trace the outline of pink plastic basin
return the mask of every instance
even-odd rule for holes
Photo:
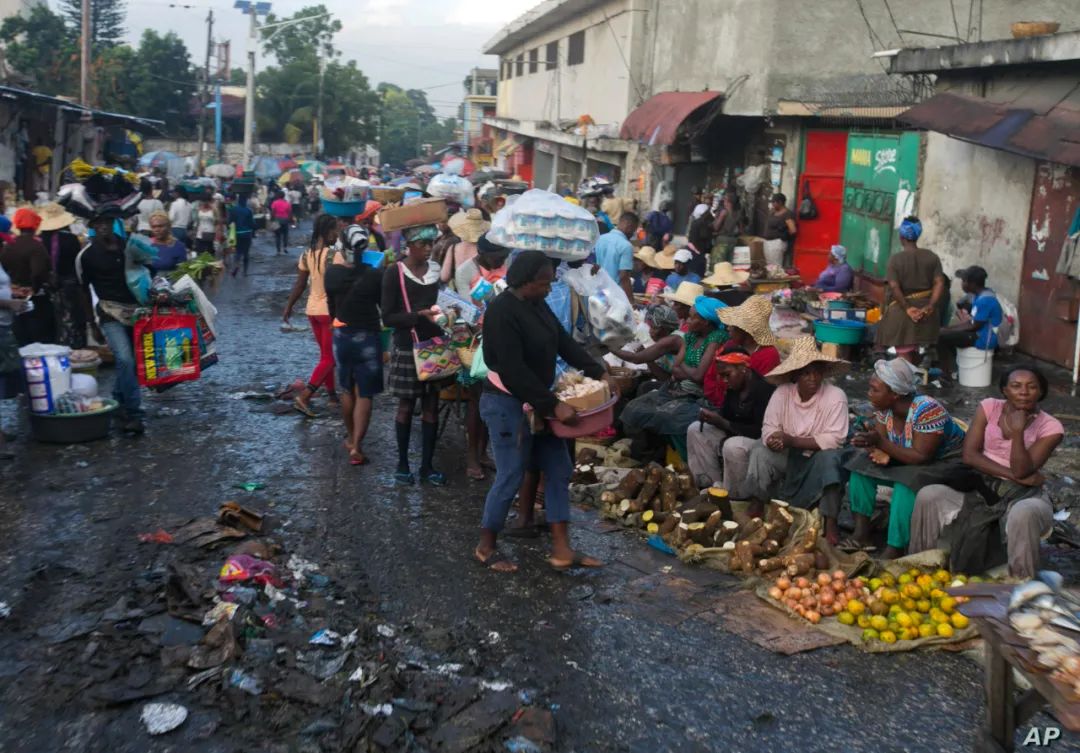
[[[549,427],[555,436],[569,439],[592,435],[610,426],[613,421],[614,407],[620,397],[616,394],[602,405],[588,411],[578,412],[579,421],[572,426],[567,425],[554,419],[548,419]]]

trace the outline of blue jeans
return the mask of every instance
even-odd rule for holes
[[[236,237],[236,254],[237,256],[236,263],[242,266],[245,277],[248,273],[250,253],[253,237],[251,233],[238,233]]]
[[[110,320],[102,322],[100,327],[109,347],[114,354],[116,375],[113,391],[113,396],[131,419],[141,417],[141,391],[137,379],[133,343],[133,329],[119,322]]]
[[[496,476],[486,498],[481,528],[497,533],[504,527],[507,515],[521,484],[525,472],[531,468],[544,473],[546,518],[549,523],[569,522],[569,485],[572,472],[572,463],[564,440],[549,434],[531,435],[522,410],[522,402],[509,395],[492,393],[485,391],[480,398],[480,415],[489,429],[490,445],[496,465]]]
[[[171,232],[174,238],[182,243],[187,243],[188,236],[188,232],[187,228],[181,227],[173,227]]]

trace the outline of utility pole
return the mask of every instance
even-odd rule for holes
[[[81,39],[80,72],[80,101],[83,107],[89,107],[89,77],[90,41],[91,25],[90,0],[82,0],[81,7]]]
[[[319,73],[318,86],[317,115],[313,131],[314,143],[314,154],[317,159],[322,159],[323,147],[322,145],[324,132],[323,107],[324,76],[326,67],[325,50],[325,45],[320,43],[319,52]]]
[[[207,45],[200,98],[201,105],[198,126],[197,171],[201,173],[204,160],[204,148],[206,113],[209,97],[208,90],[210,78],[210,66],[212,42],[212,31],[214,20],[212,8],[207,15]]]
[[[246,87],[243,149],[244,159],[243,167],[246,169],[253,159],[252,147],[254,123],[255,75],[255,66],[257,38],[257,24],[255,3],[251,3],[247,11],[250,15],[248,46],[248,65]]]

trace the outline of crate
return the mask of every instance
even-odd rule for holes
[[[831,308],[824,310],[822,318],[832,321],[848,320],[853,321],[866,321],[867,309],[846,308],[848,309],[835,309]]]
[[[383,230],[387,232],[412,227],[424,225],[432,225],[446,221],[448,216],[448,208],[444,199],[422,199],[402,206],[392,207],[381,210],[378,214],[379,221]]]

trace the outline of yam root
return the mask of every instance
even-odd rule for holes
[[[804,575],[814,567],[815,561],[814,555],[804,553],[785,556],[782,561],[789,574],[793,576],[800,575]]]
[[[819,549],[814,553],[815,561],[815,569],[825,571],[830,570],[830,563],[827,555]]]
[[[643,508],[648,505],[652,499],[658,492],[664,473],[664,468],[655,463],[651,463],[644,472],[644,481],[636,498],[641,502]]]
[[[726,520],[732,520],[734,517],[731,505],[729,493],[726,489],[717,487],[710,487],[707,491],[708,497],[718,508]]]
[[[739,569],[747,573],[751,572],[757,563],[754,557],[753,550],[753,545],[749,542],[744,540],[735,543],[735,552],[733,560],[733,569]]]
[[[761,545],[766,539],[770,538],[770,533],[771,527],[766,524],[759,518],[754,518],[748,522],[744,529],[740,534],[739,538],[756,545]]]
[[[778,541],[774,539],[767,539],[761,544],[762,553],[770,557],[776,556],[780,550],[780,545]]]
[[[686,544],[689,540],[689,524],[680,522],[675,529],[674,533],[675,535],[675,542],[676,546],[680,547]]]
[[[653,510],[647,510],[642,513],[642,521],[645,523],[653,522],[659,525],[662,524],[670,517],[668,513],[660,512]]]
[[[679,487],[677,474],[672,471],[664,469],[660,485],[660,494],[662,498],[673,494],[677,497],[679,496]]]
[[[787,539],[788,533],[794,522],[794,517],[788,508],[789,504],[781,500],[772,500],[769,504],[766,514],[766,522],[773,526],[772,537],[782,544]]]
[[[695,543],[704,545],[708,545],[710,542],[706,535],[706,523],[702,522],[687,523],[687,531],[689,539]]]
[[[612,490],[601,492],[600,499],[601,503],[605,505],[617,505],[622,499]]]
[[[653,522],[646,523],[646,529],[647,533],[651,534],[655,534],[659,532],[660,527],[657,523]]]
[[[595,449],[590,447],[584,447],[577,453],[576,462],[579,465],[595,465],[599,459],[599,455]]]
[[[817,526],[810,526],[804,533],[800,541],[796,546],[795,551],[801,553],[811,553],[815,551],[817,547],[818,534],[819,532]]]
[[[618,503],[617,510],[619,515],[624,516],[628,515],[631,511],[631,507],[632,501],[629,499],[623,499]]]
[[[692,504],[688,503],[681,511],[683,520],[687,522],[703,522],[709,518],[712,514],[718,511],[717,507],[711,503],[703,500],[697,499]]]
[[[722,514],[720,510],[716,510],[706,519],[705,524],[707,534],[710,540],[711,540],[715,533],[719,528],[722,522]]]
[[[677,474],[678,494],[683,498],[688,498],[694,495],[698,491],[690,474],[683,473],[681,474]]]
[[[580,484],[594,484],[599,482],[593,465],[584,464],[576,466],[574,472],[571,477],[571,483]]]
[[[639,492],[645,481],[645,472],[641,469],[634,469],[629,471],[611,492],[620,500],[635,497]]]
[[[759,560],[758,565],[759,570],[764,573],[770,572],[782,569],[784,565],[782,558],[778,557],[771,557]]]
[[[737,532],[739,527],[736,522],[729,520],[724,520],[719,526],[714,536],[714,541],[718,544],[733,540]]]
[[[661,534],[666,535],[673,532],[679,524],[680,520],[679,516],[673,512],[672,514],[668,515],[660,526],[660,530]]]

